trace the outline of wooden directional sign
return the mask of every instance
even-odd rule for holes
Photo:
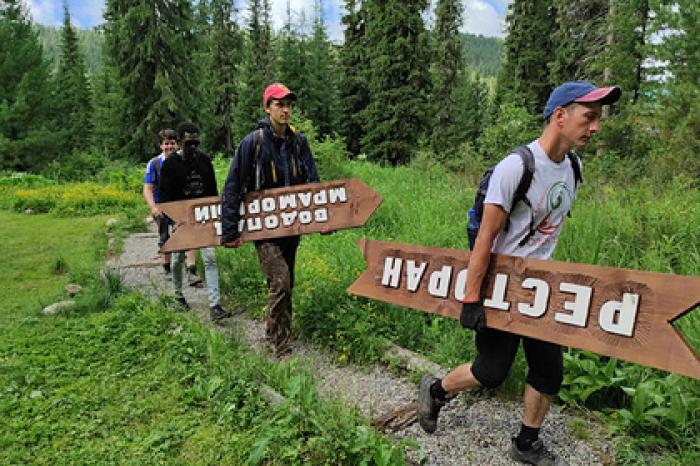
[[[242,218],[238,226],[244,241],[266,239],[363,226],[382,201],[382,197],[359,179],[343,179],[331,181],[264,190],[247,193],[241,205]],[[159,204],[159,209],[174,221],[175,227],[170,239],[161,247],[161,252],[179,251],[220,245],[221,231],[221,206],[219,197],[207,197],[190,200]]]
[[[700,277],[655,273],[580,264],[493,255],[482,291],[488,327],[581,349],[700,379],[700,358],[670,322],[689,312],[700,303]],[[459,319],[466,281],[469,252],[361,239],[359,243],[369,267],[348,289],[350,293],[453,318]]]

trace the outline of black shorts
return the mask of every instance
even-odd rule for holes
[[[526,382],[536,390],[543,394],[553,396],[559,392],[563,378],[563,358],[562,349],[559,345],[488,328],[476,334],[476,340],[477,356],[471,368],[473,376],[484,386],[488,388],[495,388],[505,380],[516,355],[521,338],[528,366],[528,373]]]

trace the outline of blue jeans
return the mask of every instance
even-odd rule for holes
[[[216,260],[215,249],[214,247],[200,249],[202,260],[204,265],[205,277],[208,293],[209,307],[218,306],[220,299],[218,272]],[[176,295],[182,295],[182,288],[183,266],[185,259],[185,252],[172,252],[171,259],[172,281]]]

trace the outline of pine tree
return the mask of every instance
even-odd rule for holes
[[[272,46],[271,28],[269,17],[269,0],[251,0],[249,4],[249,18],[246,44],[243,54],[243,62],[241,66],[241,83],[239,97],[235,107],[234,133],[237,140],[241,139],[252,130],[263,113],[262,106],[262,97],[264,89],[274,78],[274,53]]]
[[[209,59],[207,63],[207,87],[211,96],[211,115],[213,120],[208,132],[209,145],[216,149],[232,153],[233,147],[233,136],[232,115],[236,101],[236,82],[242,37],[233,16],[235,12],[233,0],[211,0],[210,6],[212,23],[209,39]]]
[[[339,95],[340,107],[345,112],[338,126],[340,134],[345,138],[347,149],[351,155],[356,156],[360,153],[361,140],[365,135],[361,116],[369,101],[369,92],[366,81],[369,71],[365,47],[366,5],[359,0],[345,0],[345,14],[341,20],[345,26],[343,46],[340,51],[340,71]]]
[[[77,34],[71,24],[70,12],[67,5],[64,5],[64,23],[61,32],[61,56],[55,80],[55,103],[60,117],[56,131],[57,144],[61,145],[64,153],[69,154],[78,149],[84,149],[90,145],[92,108],[91,95],[84,57],[79,47]]]
[[[461,0],[438,0],[435,12],[436,18],[434,37],[435,42],[434,51],[434,60],[432,69],[433,85],[433,92],[431,99],[433,122],[432,132],[429,139],[431,148],[439,158],[444,157],[447,153],[456,149],[463,140],[464,121],[454,118],[454,113],[464,107],[465,102],[458,101],[458,91],[460,87],[467,83],[462,43],[459,30],[463,22],[462,18],[463,10]]]
[[[51,131],[52,121],[49,105],[50,101],[48,64],[44,60],[37,34],[33,29],[24,3],[20,0],[5,0],[0,5],[0,76],[0,169],[13,170],[38,170],[47,159],[56,156],[58,148],[53,143],[53,135]]]
[[[417,150],[419,140],[424,136],[428,125],[427,108],[427,97],[430,91],[429,66],[429,51],[422,13],[428,6],[427,0],[369,0],[367,14],[367,48],[369,65],[368,82],[370,99],[367,108],[362,112],[365,135],[362,140],[362,150],[373,160],[389,162],[393,165],[409,162]]]
[[[306,116],[313,121],[321,136],[329,135],[335,128],[335,117],[336,113],[334,108],[337,103],[336,85],[334,81],[335,71],[335,64],[322,15],[322,4],[320,0],[316,0],[315,9],[316,11],[312,37],[308,44],[309,51],[308,82],[304,97]]]
[[[557,11],[557,28],[553,35],[555,47],[554,60],[548,65],[551,73],[550,82],[555,86],[566,81],[583,79],[598,82],[602,81],[603,75],[601,64],[606,50],[608,0],[586,0],[574,2],[566,0],[555,0],[554,4]]]
[[[147,158],[158,150],[156,132],[164,127],[173,127],[183,120],[197,121],[201,103],[196,94],[197,80],[202,75],[189,53],[197,48],[197,43],[192,39],[193,19],[192,6],[190,0],[107,0],[105,18],[106,50],[110,64],[117,73],[118,84],[125,102],[120,128],[129,133],[125,147],[114,148],[121,156]]]
[[[299,98],[298,105],[299,110],[306,113],[306,93],[309,88],[307,71],[308,67],[308,59],[306,51],[307,42],[305,37],[296,30],[292,23],[291,0],[287,0],[286,11],[286,19],[285,24],[278,38],[279,44],[279,54],[277,60],[279,80],[296,93]]]
[[[497,95],[499,107],[502,102],[508,102],[527,108],[532,115],[541,114],[547,99],[554,87],[550,79],[548,65],[555,53],[555,46],[552,32],[556,30],[556,12],[551,0],[514,0],[509,7],[509,12],[507,16],[508,32],[504,45],[505,51],[505,61],[499,73]]]

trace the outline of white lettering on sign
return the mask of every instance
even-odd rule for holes
[[[622,302],[614,301],[609,301],[603,304],[600,311],[599,318],[599,324],[602,329],[610,333],[632,337],[634,330],[634,326],[638,309],[640,295],[631,293],[623,293],[623,297]]]
[[[431,273],[429,280],[428,291],[429,294],[436,297],[446,298],[449,292],[450,280],[451,279],[452,267],[448,266],[443,266],[441,270]]]
[[[291,211],[293,212],[285,213],[284,212],[281,214],[283,226],[287,227],[292,225],[296,219],[298,212],[296,211]]]
[[[586,327],[589,311],[592,292],[592,288],[588,286],[583,286],[564,282],[560,284],[560,291],[574,294],[575,298],[573,302],[569,301],[564,301],[564,309],[571,312],[568,314],[560,312],[556,312],[554,317],[556,321],[580,327]]]
[[[304,193],[298,193],[298,196],[301,203],[303,207],[309,207],[311,206],[312,194],[311,192],[306,192]]]
[[[344,187],[334,188],[329,191],[330,204],[333,204],[339,202],[343,203],[347,201],[346,191]]]
[[[247,219],[247,227],[248,231],[257,231],[262,230],[262,223],[260,217],[251,217]]]
[[[276,229],[279,225],[279,218],[275,215],[269,215],[271,216],[266,216],[264,220],[265,226],[265,228],[270,229]]]
[[[326,208],[322,208],[315,211],[314,212],[314,221],[318,223],[324,223],[328,221],[328,212]]]
[[[500,273],[496,275],[494,284],[492,297],[484,300],[484,306],[493,308],[505,311],[509,310],[510,305],[511,304],[505,301],[505,296],[508,280],[508,275]]]
[[[262,208],[263,212],[269,213],[270,212],[274,212],[276,207],[275,199],[271,197],[267,197],[262,199]]]
[[[461,302],[464,300],[466,292],[466,285],[468,274],[468,269],[464,269],[459,271],[457,275],[455,284],[454,295],[455,299]]]
[[[623,293],[622,301],[607,301],[601,306],[598,323],[601,330],[608,333],[630,337],[633,335],[639,306],[640,295],[632,293]],[[558,291],[574,297],[563,301],[563,310],[554,311],[554,320],[559,324],[581,327],[587,327],[594,287],[574,283],[562,282]],[[384,259],[384,268],[381,280],[381,286],[399,289],[402,274],[405,273],[405,289],[413,294],[418,291],[425,276],[429,263],[388,256]],[[532,318],[541,318],[547,313],[551,296],[551,287],[544,279],[524,277],[521,288],[534,290],[533,303],[523,302],[514,303],[517,310],[521,315]],[[447,298],[452,284],[453,266],[444,265],[428,275],[427,293],[436,298]],[[506,311],[510,309],[511,302],[505,300],[510,275],[503,273],[496,273],[494,280],[492,295],[483,301],[485,307]],[[465,296],[468,268],[458,270],[454,282],[453,295],[455,300],[462,301]]]
[[[309,224],[314,220],[310,211],[302,211],[300,212],[299,213],[299,219],[300,223],[305,224]]]
[[[549,292],[550,288],[548,283],[544,280],[532,278],[528,278],[522,281],[522,288],[535,290],[534,301],[532,305],[525,303],[518,303],[518,310],[521,314],[533,317],[542,317],[545,313],[547,309],[549,298]]]
[[[222,234],[222,225],[220,221],[216,221],[215,223],[214,221],[214,226],[217,236],[221,236]]]
[[[328,200],[327,199],[327,192],[326,190],[322,190],[315,194],[314,193],[313,199],[314,205],[323,205],[327,204]]]
[[[296,198],[294,194],[288,194],[279,196],[279,206],[281,211],[285,210],[289,208],[294,210],[297,206],[296,202]]]
[[[260,212],[260,199],[256,199],[254,200],[248,204],[248,208],[247,209],[249,214],[259,214]]]
[[[423,274],[428,264],[422,261],[418,266],[414,260],[407,260],[407,287],[408,291],[412,292],[416,292],[419,286],[422,279]]]
[[[211,220],[215,220],[221,217],[221,204],[217,203],[206,206],[196,206],[194,211],[195,221],[197,223],[205,223]]]
[[[382,285],[386,287],[387,286],[395,288],[398,288],[399,284],[401,269],[403,260],[399,258],[395,259],[391,257],[387,257],[385,260],[385,264],[382,279]]]

